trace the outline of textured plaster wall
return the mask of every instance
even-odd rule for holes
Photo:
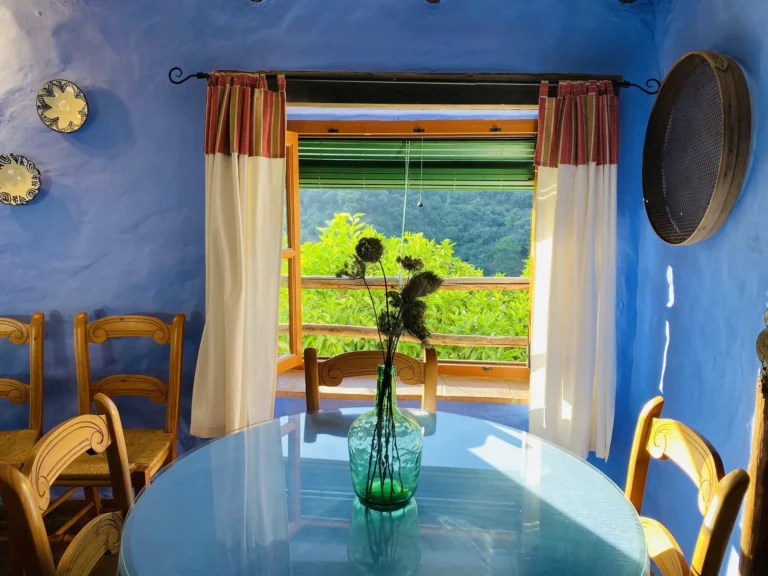
[[[748,179],[728,221],[714,237],[693,247],[669,247],[662,243],[644,221],[640,227],[640,247],[637,296],[637,322],[631,388],[629,395],[631,409],[636,412],[645,400],[663,389],[665,415],[685,421],[705,435],[721,453],[726,470],[748,466],[758,363],[755,352],[755,338],[764,326],[762,316],[768,302],[768,195],[766,191],[768,130],[764,113],[768,100],[768,4],[760,0],[665,0],[658,5],[657,38],[661,70],[665,74],[678,58],[692,50],[715,50],[737,59],[750,79],[753,111],[753,157]],[[700,521],[695,509],[695,491],[687,478],[665,462],[651,467],[644,513],[664,522],[680,541],[687,556],[692,551]],[[736,574],[740,525],[736,528],[722,574]]]
[[[184,312],[188,317],[181,416],[182,443],[192,442],[187,434],[193,371],[204,318],[204,179],[202,143],[205,85],[197,80],[178,88],[167,82],[167,69],[178,64],[187,72],[217,68],[380,71],[573,72],[622,74],[636,82],[656,73],[652,2],[642,0],[628,7],[615,0],[473,0],[444,0],[439,5],[420,0],[265,0],[259,4],[244,0],[1,0],[0,5],[0,149],[30,156],[42,171],[42,193],[32,204],[18,208],[0,207],[0,314],[26,315],[39,310],[46,313],[46,428],[76,413],[76,393],[71,321],[78,310],[96,314]],[[640,148],[651,99],[634,90],[621,95],[621,165],[619,177],[619,252],[618,330],[619,378],[618,418],[626,411],[633,364],[638,241],[641,215]],[[37,119],[33,101],[40,85],[52,78],[69,78],[81,86],[88,96],[91,112],[85,129],[70,136],[52,133]],[[162,359],[152,343],[118,342],[93,350],[92,362],[97,373],[139,370]],[[124,421],[128,426],[159,425],[164,413],[139,399],[121,402]],[[3,373],[26,371],[24,352],[0,343],[0,365]],[[23,410],[13,413],[3,404],[0,426],[8,428],[24,422]],[[621,477],[626,462],[618,462],[614,473]],[[615,460],[626,460],[626,452],[617,448]]]

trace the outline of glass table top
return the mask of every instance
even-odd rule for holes
[[[192,451],[159,474],[137,500],[124,525],[119,572],[125,576],[190,574],[309,575],[500,575],[641,576],[647,570],[645,541],[637,513],[615,484],[584,461],[532,435],[483,420],[446,413],[432,415],[416,410],[408,410],[421,424],[425,435],[420,483],[414,499],[405,509],[391,513],[368,512],[356,502],[350,481],[346,434],[352,422],[364,409],[343,410],[285,417],[220,438]]]

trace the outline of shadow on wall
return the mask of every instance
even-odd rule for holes
[[[115,93],[104,88],[96,87],[80,86],[87,98],[89,110],[88,118],[82,128],[68,136],[68,140],[76,147],[89,154],[111,156],[117,151],[131,149],[135,141],[135,137],[130,112],[123,100]]]
[[[67,321],[59,311],[54,310],[47,313],[45,319],[45,341],[44,357],[45,361],[44,400],[44,431],[48,431],[66,419],[78,414],[78,406],[77,385],[74,377],[75,371],[74,348],[70,345],[73,340],[73,325],[71,320]]]
[[[15,345],[5,338],[0,338],[0,378],[9,378],[25,383],[29,383],[29,344]],[[0,398],[0,408],[2,416],[0,420],[0,430],[9,430],[27,428],[29,424],[29,403],[15,405],[5,398]],[[8,314],[6,316],[25,323],[29,323],[31,317]]]
[[[65,330],[65,323],[60,313],[56,311],[46,313],[44,331],[44,375],[43,430],[46,432],[64,420],[77,414],[77,390],[74,378],[74,361],[73,350],[67,354]],[[0,339],[0,367],[15,366],[20,370],[12,372],[2,371],[0,377],[14,379],[25,383],[29,383],[29,344],[15,345],[4,339]],[[2,415],[0,422],[0,430],[25,429],[29,424],[29,404],[13,405],[6,399],[0,397],[0,408]],[[30,315],[12,316],[23,323],[29,323]]]
[[[167,383],[170,353],[170,347],[166,345],[158,345],[150,338],[116,338],[97,345],[90,345],[90,354],[92,382],[109,375],[124,373],[139,373],[153,376]],[[203,324],[202,314],[194,311],[188,318],[185,326],[184,351],[180,399],[179,434],[183,451],[189,448],[188,426],[195,365]],[[132,428],[161,428],[165,427],[166,405],[155,405],[146,397],[117,397],[115,401],[125,425]],[[167,323],[172,323],[174,314],[169,313],[142,311],[138,313],[159,318]],[[115,314],[112,310],[98,309],[89,315],[89,321]],[[191,446],[198,444],[193,439]]]
[[[72,209],[71,198],[76,198],[76,191],[58,182],[55,175],[51,174],[44,162],[37,162],[42,172],[40,189],[36,197],[26,205],[15,207],[9,212],[8,216],[22,233],[3,238],[3,247],[9,251],[16,250],[20,253],[24,249],[36,246],[54,238],[56,243],[48,246],[49,250],[55,250],[57,254],[65,255],[71,251],[72,245],[79,233],[79,221]],[[57,194],[50,194],[53,189],[57,190]]]

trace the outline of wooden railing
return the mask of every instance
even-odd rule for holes
[[[489,290],[498,291],[527,290],[531,287],[529,278],[511,277],[465,277],[463,278],[448,278],[444,280],[440,290],[455,291]],[[474,347],[501,347],[524,348],[528,346],[528,338],[524,336],[494,336],[447,334],[433,333],[430,337],[430,342],[434,345],[440,345]],[[378,339],[377,329],[373,327],[327,324],[305,324],[301,327],[304,335],[317,335],[371,339]],[[303,276],[301,280],[302,289],[360,290],[366,288],[362,280],[324,276]],[[369,288],[382,291],[385,287],[384,277],[371,277],[366,279]],[[397,279],[387,277],[387,284],[391,289],[397,285]],[[288,334],[288,324],[281,324],[279,329],[280,334]],[[404,334],[402,341],[409,342],[418,342],[412,337]],[[287,275],[282,275],[282,284],[287,286]]]
[[[443,345],[473,347],[508,347],[525,348],[529,342],[526,336],[492,336],[470,335],[442,334],[432,333],[429,338],[431,345]],[[303,335],[318,335],[342,337],[352,337],[377,340],[379,336],[376,328],[372,327],[342,325],[332,324],[313,324],[303,323],[302,328]],[[406,334],[402,336],[401,341],[417,343],[418,339]],[[288,334],[288,324],[279,324],[279,334]]]
[[[530,286],[530,279],[521,277],[464,277],[460,278],[445,278],[440,290],[453,291],[494,290],[504,291],[515,290],[528,290]],[[365,283],[361,280],[342,278],[337,278],[333,276],[302,276],[301,283],[302,289],[331,289],[346,290],[365,289]],[[384,277],[368,277],[366,282],[371,289],[385,289]],[[397,285],[397,277],[387,277],[387,284],[391,288]],[[287,285],[287,275],[282,275],[281,280],[283,285]]]

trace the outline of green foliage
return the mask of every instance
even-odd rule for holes
[[[525,336],[528,332],[528,291],[439,291],[427,297],[427,328],[436,333],[501,336]],[[401,255],[401,238],[387,237],[362,220],[363,214],[340,213],[318,230],[318,240],[306,242],[301,246],[302,276],[333,276],[353,254],[358,240],[362,237],[377,236],[385,244],[384,265],[386,270],[400,270],[396,260]],[[375,319],[365,290],[303,290],[303,323],[354,325],[376,327]],[[463,261],[454,254],[455,243],[447,239],[438,242],[425,238],[423,233],[406,233],[403,238],[402,254],[421,259],[425,268],[444,278],[459,277],[483,277],[483,270]],[[439,357],[449,359],[523,361],[527,358],[525,349],[478,347],[437,346]],[[377,349],[379,343],[374,340],[317,336],[304,336],[303,347],[316,347],[321,356],[333,356],[349,351]],[[281,290],[281,323],[288,320],[288,307],[287,287]],[[399,351],[414,356],[420,356],[419,344],[401,343]],[[384,304],[384,290],[374,290],[373,296],[379,311]],[[281,353],[287,352],[287,337],[280,337]],[[524,275],[529,271],[526,263]]]

